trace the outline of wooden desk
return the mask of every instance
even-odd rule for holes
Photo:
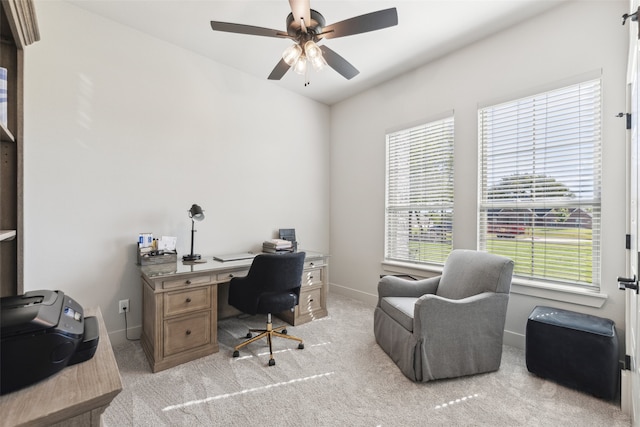
[[[218,351],[217,332],[218,318],[231,316],[240,313],[226,303],[230,278],[246,276],[253,259],[223,262],[217,261],[209,256],[206,263],[176,263],[141,266],[143,292],[141,344],[154,373],[213,353]],[[293,325],[298,325],[327,315],[326,298],[328,283],[328,257],[319,253],[306,251],[299,305],[293,311],[278,314],[282,319]]]
[[[85,310],[85,316],[96,316],[99,324],[99,340],[96,352],[92,359],[66,368],[50,377],[33,385],[0,397],[0,426],[48,426],[54,424],[61,426],[100,426],[101,415],[115,397],[122,389],[122,383],[107,331],[99,308]]]

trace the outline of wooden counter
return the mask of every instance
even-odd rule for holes
[[[99,328],[99,342],[95,355],[90,360],[68,367],[48,378],[30,386],[0,397],[0,426],[46,426],[54,424],[61,426],[101,426],[100,416],[115,397],[122,389],[122,383],[107,331],[99,308],[85,310],[85,316],[97,316]]]

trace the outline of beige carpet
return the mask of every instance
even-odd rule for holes
[[[629,418],[620,411],[618,405],[539,379],[527,371],[522,350],[504,346],[501,370],[494,373],[421,384],[410,382],[377,345],[373,336],[373,308],[355,300],[331,294],[328,301],[329,316],[298,327],[289,327],[289,333],[305,339],[305,350],[297,350],[297,343],[287,340],[275,340],[276,366],[267,367],[268,349],[266,341],[253,343],[235,359],[231,357],[232,349],[246,333],[246,327],[263,327],[263,316],[221,320],[219,328],[220,352],[156,374],[152,374],[138,341],[126,343],[114,349],[123,380],[123,389],[103,415],[105,426],[441,426],[630,426]]]

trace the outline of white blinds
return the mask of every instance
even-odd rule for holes
[[[387,260],[443,264],[452,247],[453,183],[453,155],[454,121],[452,116],[447,118],[396,132],[387,135],[387,163],[385,256]]]
[[[529,278],[584,285],[599,286],[600,258],[601,137],[601,87],[598,79],[510,102],[479,109],[480,164],[479,249],[508,256],[515,260],[515,274]]]

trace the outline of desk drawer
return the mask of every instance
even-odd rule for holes
[[[316,267],[320,267],[324,265],[324,263],[322,259],[315,259],[311,260],[305,260],[304,265],[304,269],[308,269]]]
[[[305,291],[301,291],[300,296],[299,304],[296,308],[298,311],[298,315],[312,313],[322,308],[321,299],[321,287],[316,287],[318,288],[310,289]]]
[[[180,291],[175,291],[164,293],[164,316],[170,316],[191,312],[204,309],[210,308],[211,304],[211,286],[206,286],[202,287]]]
[[[248,273],[248,269],[244,269],[246,270],[240,270],[232,272],[220,273],[216,275],[216,280],[218,283],[222,283],[229,282],[232,278],[237,277],[245,277]]]
[[[191,285],[198,285],[207,284],[211,282],[211,275],[199,275],[201,276],[196,276],[185,278],[171,280],[167,280],[163,281],[163,288],[167,289],[190,286]]]
[[[163,331],[164,344],[163,348],[165,357],[185,351],[194,348],[209,344],[211,340],[211,313],[208,311],[197,314],[179,317],[165,321]]]
[[[303,287],[308,286],[314,285],[321,284],[322,280],[322,271],[319,267],[318,269],[304,270],[302,276],[302,283],[301,281]]]

